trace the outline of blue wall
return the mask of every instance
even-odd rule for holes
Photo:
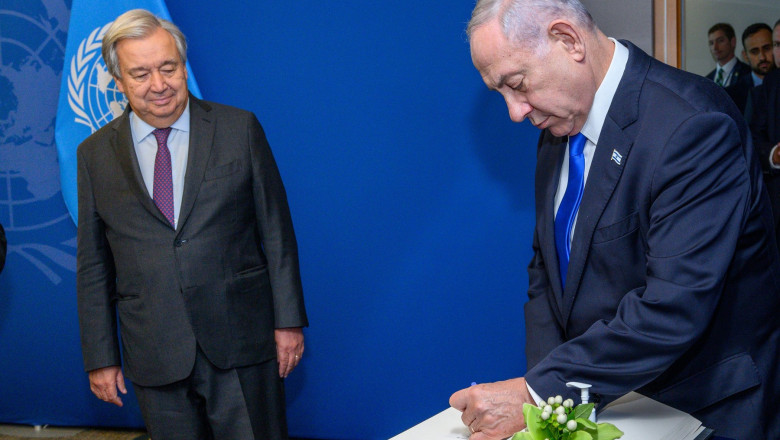
[[[253,110],[263,124],[285,181],[299,242],[305,294],[310,320],[303,362],[287,381],[290,434],[294,436],[339,439],[386,439],[445,408],[450,394],[474,381],[492,381],[523,375],[525,368],[522,305],[525,298],[533,219],[533,175],[537,131],[528,124],[511,124],[500,95],[487,91],[471,63],[464,29],[473,0],[411,2],[263,1],[166,0],[171,16],[189,38],[190,61],[204,98]],[[27,50],[35,34],[64,46],[69,0],[3,0],[0,12],[0,222],[6,227],[11,251],[0,284],[0,422],[48,424],[138,426],[141,420],[132,397],[122,410],[92,398],[81,365],[75,302],[75,228],[66,216],[59,192],[53,125],[63,54],[56,43],[46,50]],[[21,16],[34,25],[34,32],[8,31]],[[36,123],[18,116],[32,104]],[[24,69],[34,71],[38,80],[25,80]]]

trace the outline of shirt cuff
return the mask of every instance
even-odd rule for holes
[[[526,381],[526,385],[529,392],[534,400],[538,407],[542,402],[546,402],[546,400],[542,399],[539,395],[539,394],[534,391],[530,384]]]
[[[776,150],[780,147],[780,143],[779,143],[774,146],[770,152],[769,159],[769,163],[771,168],[776,169],[780,169],[780,165],[776,165],[773,161],[772,159],[774,156]]]

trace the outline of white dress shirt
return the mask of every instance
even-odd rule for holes
[[[738,60],[735,55],[732,59],[722,66],[716,64],[716,70],[714,78],[717,78],[717,70],[719,69],[723,70],[723,75],[722,84],[724,87],[730,85],[734,70]]]
[[[171,161],[174,203],[174,229],[178,223],[186,171],[188,154],[190,127],[189,101],[182,115],[171,125],[172,129],[167,140],[167,145],[171,155]],[[130,123],[134,146],[143,179],[149,195],[153,200],[154,165],[158,147],[156,139],[152,133],[155,128],[145,122],[133,112],[130,112]]]
[[[615,45],[615,51],[610,66],[595,95],[594,100],[586,121],[581,132],[587,139],[583,151],[585,165],[584,172],[584,183],[587,183],[589,171],[601,131],[615,93],[625,70],[628,58],[628,49],[613,38],[609,38]],[[555,216],[565,193],[568,182],[569,158],[569,148],[567,144],[562,167],[558,187],[555,197],[554,209]],[[569,239],[571,243],[576,225],[576,217]]]
[[[625,71],[629,54],[628,49],[613,38],[609,38],[615,44],[615,50],[607,73],[598,88],[586,121],[581,131],[587,140],[583,150],[585,164],[584,175],[584,182],[587,182],[589,171],[599,138],[603,126],[616,91]],[[567,145],[562,166],[554,207],[556,215],[567,186],[568,180],[569,147]],[[532,388],[531,384],[525,383],[533,399],[538,403],[547,400],[540,397]],[[569,239],[571,243],[576,225],[576,217]]]

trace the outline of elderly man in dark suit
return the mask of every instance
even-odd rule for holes
[[[84,360],[93,393],[100,399],[122,406],[117,390],[125,393],[116,322],[118,316],[123,349],[124,373],[134,385],[147,429],[153,439],[287,439],[283,380],[299,362],[304,348],[301,328],[307,324],[300,279],[296,242],[284,188],[262,128],[253,113],[193,98],[187,91],[186,42],[178,27],[143,10],[132,10],[118,17],[103,37],[103,57],[118,87],[130,100],[126,112],[89,137],[78,147],[78,307]]]
[[[633,390],[694,415],[723,436],[739,439],[780,437],[776,398],[780,393],[779,345],[780,257],[773,240],[771,213],[759,166],[744,119],[723,90],[707,79],[672,68],[651,58],[631,43],[606,38],[578,0],[479,0],[469,25],[472,59],[488,87],[502,93],[513,121],[528,120],[542,130],[538,146],[535,186],[536,221],[529,275],[529,300],[525,306],[527,371],[524,377],[475,386],[453,393],[449,403],[463,411],[462,420],[472,430],[471,440],[502,439],[523,428],[522,404],[557,395],[579,400],[579,392],[565,387],[569,380],[591,384],[601,406]]]

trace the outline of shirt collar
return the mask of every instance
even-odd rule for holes
[[[737,58],[735,55],[732,59],[722,66],[718,67],[724,71],[724,74],[728,74],[735,66],[737,62]],[[716,69],[718,68],[717,66]]]
[[[623,45],[613,38],[609,39],[614,43],[615,49],[611,62],[607,72],[595,94],[593,103],[584,126],[581,131],[592,143],[597,144],[604,122],[606,119],[610,106],[626,68],[629,54],[628,48]]]
[[[763,84],[763,79],[757,75],[756,74],[755,72],[751,72],[752,77],[753,81],[753,86],[755,87]]]
[[[144,121],[133,112],[131,110],[130,115],[130,123],[134,144],[137,144],[151,134],[155,128]],[[189,132],[190,124],[190,101],[189,98],[187,104],[182,114],[170,127],[179,131]]]

